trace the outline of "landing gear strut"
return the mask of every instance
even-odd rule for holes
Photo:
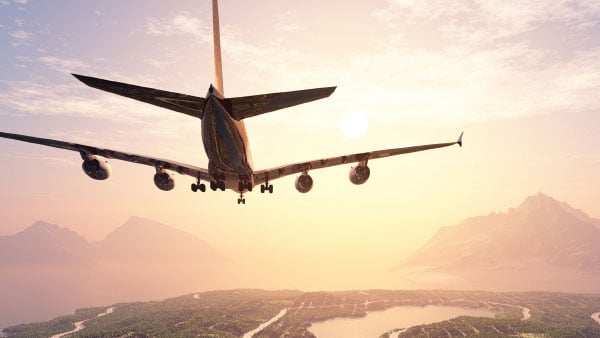
[[[206,186],[200,182],[200,178],[198,175],[197,179],[197,183],[192,183],[191,185],[191,189],[193,192],[197,192],[199,189],[201,192],[205,192],[206,190]]]

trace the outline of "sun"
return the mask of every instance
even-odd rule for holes
[[[365,113],[356,111],[346,112],[340,121],[339,126],[341,131],[346,137],[356,139],[362,138],[366,134],[368,127],[368,118]]]

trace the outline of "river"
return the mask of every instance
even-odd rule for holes
[[[338,318],[312,324],[309,331],[319,338],[337,337],[354,338],[378,337],[384,333],[397,329],[404,329],[418,325],[439,322],[461,316],[484,317],[494,317],[494,313],[488,310],[445,306],[428,306],[424,307],[412,306],[400,306],[381,311],[369,312],[365,317],[357,318]],[[398,336],[396,332],[393,336]]]

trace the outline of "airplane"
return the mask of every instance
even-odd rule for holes
[[[203,182],[208,182],[211,190],[232,190],[239,194],[238,204],[245,204],[244,193],[250,192],[259,184],[261,193],[273,193],[272,180],[299,173],[294,185],[300,193],[307,193],[313,188],[313,180],[308,171],[340,165],[354,163],[350,170],[349,178],[352,183],[359,185],[365,183],[370,176],[369,160],[451,146],[457,144],[462,147],[463,132],[455,142],[440,143],[365,152],[295,163],[263,170],[254,171],[244,120],[262,114],[328,97],[333,93],[336,87],[329,87],[228,98],[224,96],[222,69],[218,1],[212,0],[214,58],[215,84],[210,84],[205,98],[74,74],[73,76],[88,86],[188,115],[200,119],[202,139],[205,152],[209,160],[207,169],[184,163],[87,145],[10,133],[0,132],[0,137],[79,152],[83,161],[82,169],[91,179],[106,180],[111,175],[111,167],[104,158],[121,160],[155,167],[154,182],[157,188],[164,191],[171,191],[176,184],[169,170],[195,178],[196,182],[191,185],[191,190],[205,192],[207,187]]]

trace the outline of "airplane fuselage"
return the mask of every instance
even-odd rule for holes
[[[240,182],[244,183],[248,183],[254,186],[252,159],[248,144],[248,139],[244,123],[233,118],[221,102],[223,98],[217,90],[211,86],[207,94],[205,104],[203,117],[201,123],[202,138],[205,151],[209,160],[209,171],[214,180],[224,182],[225,188],[240,191]],[[243,192],[248,189],[242,189]]]

